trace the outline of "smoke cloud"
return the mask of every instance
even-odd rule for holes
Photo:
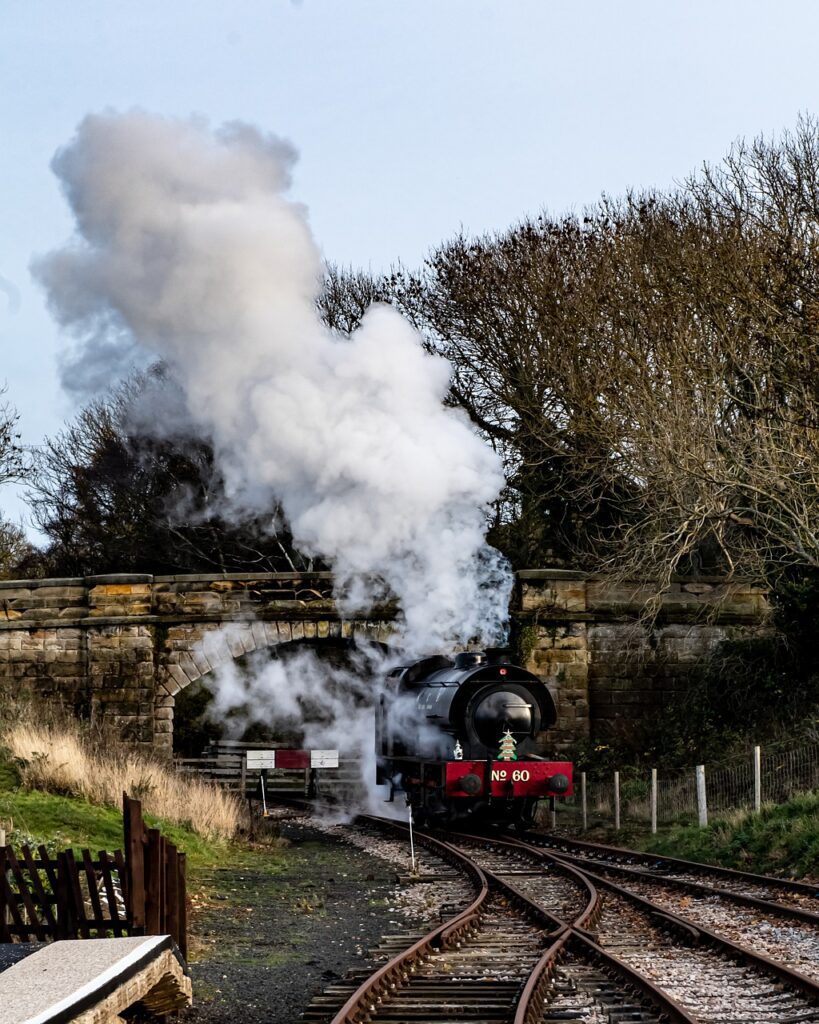
[[[235,503],[252,511],[268,510],[279,500],[300,548],[333,564],[342,611],[360,611],[384,596],[375,580],[381,580],[400,604],[399,644],[410,656],[469,642],[496,643],[504,632],[511,580],[507,565],[485,542],[485,510],[503,485],[501,464],[459,411],[443,407],[451,371],[447,361],[424,351],[418,333],[390,306],[374,305],[350,340],[336,338],[322,324],[314,308],[322,283],[322,261],[303,206],[286,198],[297,153],[287,141],[235,122],[212,131],[203,120],[173,120],[136,112],[87,117],[53,163],[77,223],[73,240],[33,264],[58,321],[78,339],[64,375],[75,383],[107,384],[133,360],[162,358],[182,388],[189,418],[212,440]]]

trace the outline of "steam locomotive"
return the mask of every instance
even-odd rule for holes
[[[452,823],[461,820],[521,826],[530,825],[538,799],[572,795],[572,763],[546,760],[535,753],[535,737],[556,722],[555,704],[545,684],[533,674],[509,662],[504,651],[492,650],[426,658],[391,670],[376,710],[377,782],[389,785],[390,800],[403,791],[416,819],[432,823]]]

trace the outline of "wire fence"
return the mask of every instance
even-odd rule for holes
[[[606,775],[575,773],[575,794],[559,803],[556,816],[564,825],[585,828],[601,825],[618,827],[627,822],[655,827],[659,824],[707,824],[709,815],[724,815],[740,811],[759,810],[764,803],[781,803],[794,796],[819,789],[819,743],[786,750],[751,748],[746,757],[718,765],[704,765],[672,770],[652,769],[612,772]]]

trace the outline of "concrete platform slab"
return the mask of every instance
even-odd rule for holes
[[[0,973],[0,1024],[62,1024],[73,1021],[83,1024],[104,1024],[116,1020],[120,1013],[140,1001],[153,1013],[174,1012],[191,1002],[191,985],[181,957],[169,936],[140,937],[60,941],[43,946]]]

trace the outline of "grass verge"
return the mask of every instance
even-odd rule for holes
[[[17,766],[20,782],[25,789],[60,796],[72,796],[101,807],[120,808],[123,790],[142,801],[144,812],[210,840],[229,839],[237,832],[242,810],[238,799],[212,783],[190,776],[182,776],[165,763],[125,749],[114,749],[101,738],[96,739],[75,719],[59,715],[52,721],[38,721],[29,708],[5,720],[0,731],[0,744],[5,750],[7,763]]]
[[[813,791],[780,804],[765,804],[759,814],[744,810],[713,817],[704,830],[693,824],[663,825],[653,837],[645,827],[627,821],[619,832],[606,825],[598,825],[580,837],[591,841],[754,872],[797,878],[805,877],[819,881],[819,791]],[[564,818],[563,826],[576,835],[576,821],[570,825]]]
[[[13,764],[0,760],[0,826],[7,828],[7,842],[17,849],[24,844],[35,846],[43,843],[52,854],[67,848],[111,851],[123,848],[123,827],[121,811],[113,807],[95,805],[83,799],[21,787],[19,773]],[[206,838],[185,827],[151,815],[146,815],[149,824],[162,830],[163,834],[187,854],[190,868],[194,870],[225,865],[249,855],[249,851],[227,840]]]
[[[819,877],[819,791],[796,797],[784,803],[764,805],[760,813],[740,812],[714,819],[706,828],[679,826],[665,833],[644,839],[641,848],[653,852],[755,872],[795,877]]]
[[[114,851],[123,848],[123,825],[121,809],[93,804],[84,799],[25,788],[15,765],[0,757],[0,826],[7,829],[7,842],[18,850],[24,843],[33,847],[43,843],[52,854],[71,847],[76,853],[82,849]],[[256,868],[274,876],[285,868],[289,852],[284,844],[271,835],[253,844],[240,836],[231,839],[207,838],[187,828],[151,814],[144,814],[148,824],[159,829],[187,855],[190,877],[195,879],[216,869]]]

